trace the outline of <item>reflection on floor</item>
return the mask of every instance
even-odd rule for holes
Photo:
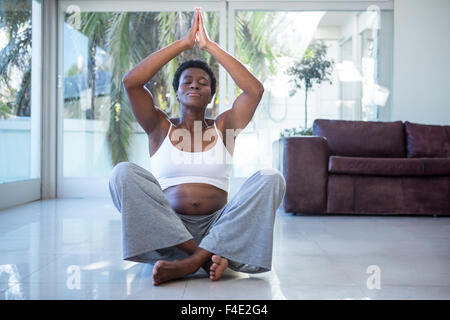
[[[194,275],[156,287],[151,284],[152,265],[122,261],[121,256],[121,218],[109,199],[102,199],[60,199],[34,202],[6,210],[0,211],[0,299],[247,299],[450,299],[450,218],[444,217],[320,216],[291,215],[278,210],[275,227],[272,271],[256,275],[250,275],[227,270],[222,280],[217,282],[210,281],[201,270]]]

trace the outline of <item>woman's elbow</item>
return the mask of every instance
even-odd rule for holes
[[[261,96],[263,95],[264,91],[265,90],[263,85],[261,84],[263,83],[259,83],[259,92]]]
[[[122,79],[122,83],[125,88],[129,88],[139,86],[139,82],[135,81],[137,80],[135,79],[127,73]]]
[[[258,80],[258,85],[255,86],[255,93],[254,93],[258,98],[262,98],[264,91],[264,87]]]
[[[122,81],[122,83],[125,87],[128,83],[129,85],[130,79],[130,77],[129,79],[128,74],[124,75],[126,76],[123,76]]]

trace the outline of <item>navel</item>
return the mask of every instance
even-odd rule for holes
[[[198,202],[193,202],[190,204],[194,207],[199,207],[200,205],[200,203]]]

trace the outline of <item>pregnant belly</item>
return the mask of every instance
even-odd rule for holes
[[[228,193],[225,191],[211,185],[199,183],[189,183],[173,186],[168,188],[163,191],[173,210],[181,214],[192,215],[205,215],[210,214],[220,209],[226,205]]]

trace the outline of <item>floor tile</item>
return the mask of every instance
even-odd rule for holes
[[[226,270],[220,281],[211,281],[202,270],[193,275],[157,286],[152,285],[153,265],[122,260],[121,217],[109,198],[94,198],[90,199],[57,199],[37,201],[9,209],[0,211],[0,299],[175,299],[253,300],[352,299],[450,299],[450,217],[382,216],[371,216],[291,215],[278,210],[274,226],[273,263],[271,271],[259,274],[247,274]]]
[[[301,285],[299,286],[284,286],[281,290],[284,297],[288,300],[363,300],[368,299],[364,294],[364,293],[359,286],[351,285]]]
[[[365,299],[376,300],[450,300],[450,286],[403,286],[381,285],[380,289],[372,289],[362,288],[364,293]]]

